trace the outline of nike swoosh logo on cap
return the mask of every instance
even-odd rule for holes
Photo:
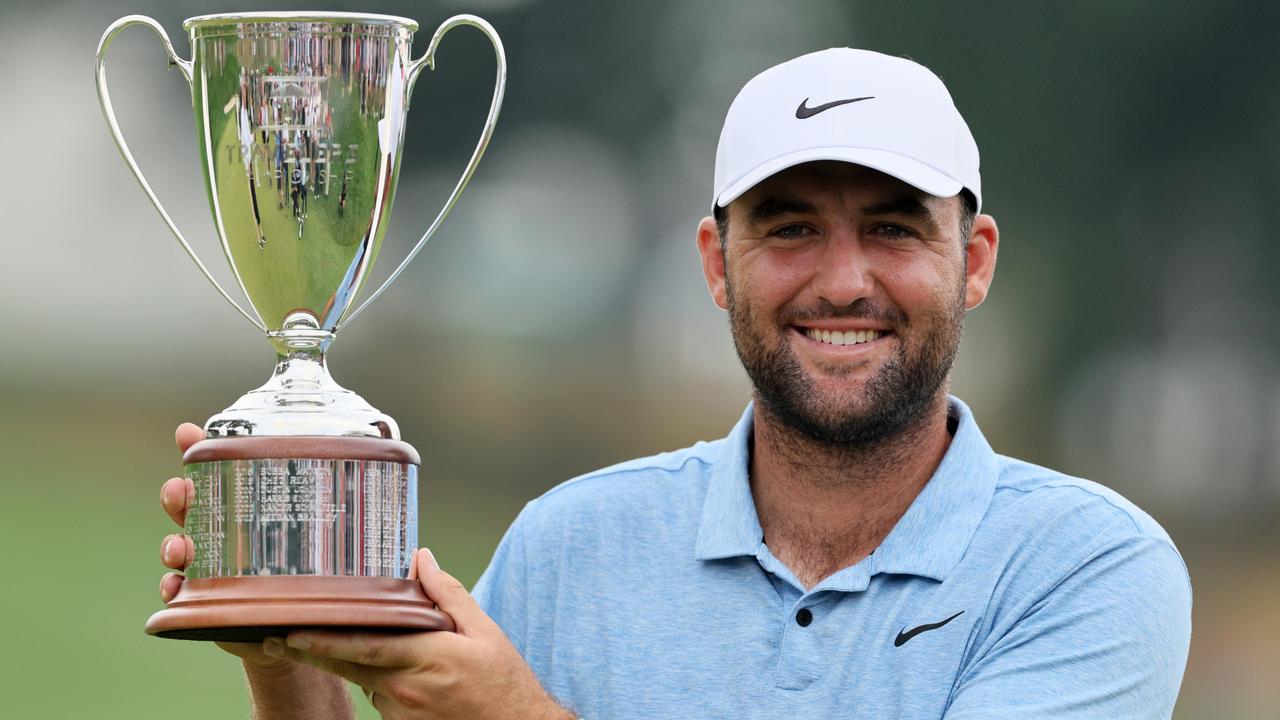
[[[909,630],[904,629],[898,633],[894,641],[894,646],[898,648],[917,635],[928,631],[937,629],[946,625],[964,612],[963,610],[939,622],[921,625]]]
[[[811,107],[806,106],[810,98],[806,97],[797,108],[795,115],[797,119],[807,119],[827,110],[839,106],[871,99],[875,96],[865,96],[838,100]]]

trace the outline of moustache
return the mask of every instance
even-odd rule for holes
[[[816,306],[787,308],[780,316],[781,321],[786,325],[830,319],[853,319],[871,321],[891,327],[904,327],[908,325],[908,318],[899,308],[892,306],[879,306],[866,299],[859,299],[846,306],[838,307],[823,299]]]

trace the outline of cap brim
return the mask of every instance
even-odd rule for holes
[[[871,168],[890,175],[931,195],[942,197],[950,197],[959,193],[964,187],[961,182],[920,161],[890,151],[868,148],[838,147],[820,147],[806,149],[775,158],[758,166],[731,184],[719,194],[715,201],[718,206],[724,207],[765,179],[788,168],[808,162],[826,160],[847,162]]]

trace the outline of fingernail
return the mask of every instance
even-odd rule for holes
[[[269,637],[263,640],[262,650],[266,655],[274,657],[285,657],[284,644],[279,637]]]
[[[162,559],[165,564],[168,564],[171,560],[171,549],[174,542],[173,538],[165,539],[162,549]]]
[[[312,645],[311,639],[306,635],[294,633],[288,636],[287,640],[287,644],[291,647],[296,649],[305,651],[310,649]]]
[[[430,568],[436,571],[440,571],[440,567],[433,554],[429,548],[423,548]]]
[[[162,599],[167,602],[169,600],[166,596],[165,590],[166,582],[168,576],[166,573],[162,578],[159,584],[159,593]]]

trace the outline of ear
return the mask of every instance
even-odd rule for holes
[[[967,259],[967,271],[965,297],[965,308],[971,310],[978,306],[985,300],[992,282],[996,265],[999,239],[998,229],[994,217],[982,214],[975,217],[971,237],[966,249]]]
[[[703,273],[713,300],[720,309],[728,309],[726,286],[725,259],[721,247],[718,229],[714,218],[709,216],[703,218],[698,225],[696,242],[701,259]]]

